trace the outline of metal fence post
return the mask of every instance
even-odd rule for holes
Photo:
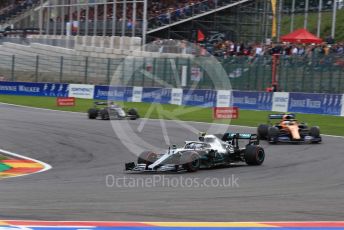
[[[252,59],[251,62],[251,66],[254,67],[255,65],[255,71],[254,71],[255,73],[254,86],[256,90],[258,86],[259,73],[260,61],[260,59],[258,59],[256,65],[253,61]],[[260,90],[263,88],[259,88],[263,86],[262,85],[261,83],[259,87],[258,90]]]
[[[330,72],[329,77],[329,82],[327,91],[329,92],[333,92],[333,88],[332,90],[333,84],[333,80],[334,76],[333,72],[332,63],[329,62],[329,74]]]
[[[176,72],[175,78],[178,78],[179,76],[179,79],[174,79],[174,81],[177,87],[181,87],[181,79],[182,81],[181,76],[180,72],[181,73],[179,70],[179,59],[180,58],[176,57],[175,65],[177,73]],[[177,83],[180,83],[180,85],[177,85]]]
[[[111,62],[111,58],[108,58],[107,63],[107,75],[106,73],[107,80],[107,84],[110,85],[110,79],[111,81],[110,77],[110,73],[111,69],[110,70]]]
[[[145,79],[146,65],[146,58],[144,57],[142,65],[142,84],[143,88],[145,84]]]
[[[164,58],[163,73],[163,81],[166,85],[167,74],[166,76],[167,68],[167,58]]]
[[[125,68],[125,60],[123,57],[122,59],[121,66],[122,64],[121,73],[122,84],[124,87],[125,83],[124,85],[125,79],[125,74],[124,76],[125,70],[124,72]]]
[[[173,66],[172,68],[173,63],[172,60],[174,59],[169,59],[169,63],[168,64],[170,67],[169,81],[169,85],[170,84],[174,86],[173,81]],[[177,86],[174,87],[179,88]]]
[[[63,73],[64,59],[64,58],[62,55],[60,58],[60,71],[59,78],[59,82],[62,83]]]
[[[155,80],[156,68],[156,58],[153,58],[153,64],[151,72],[152,70],[152,85],[154,88],[155,84]]]
[[[289,74],[290,66],[286,65],[283,66],[286,66],[285,71],[281,71],[281,72],[285,72],[285,80],[284,87],[283,87],[285,92],[288,92],[288,88],[290,91],[289,82]],[[289,65],[291,65],[291,63],[289,59],[288,62],[289,60]]]
[[[322,90],[323,80],[323,69],[321,65],[320,67],[320,73],[319,86],[318,91],[319,89],[319,93],[321,93],[323,89]]]
[[[304,64],[303,62],[302,73],[301,88],[297,90],[301,90],[301,92],[305,90],[305,81],[306,69],[304,65]]]
[[[309,78],[311,82],[309,83],[310,87],[309,92],[313,93],[314,91],[315,93],[315,78],[314,69],[315,65],[314,64],[314,60],[312,56],[312,60],[309,67],[310,68],[309,71],[310,75],[309,73],[308,80]]]
[[[85,57],[85,66],[84,79],[84,83],[87,84],[88,78],[88,60],[89,62],[88,57]]]
[[[136,58],[133,58],[132,69],[135,71],[131,72],[133,74],[129,77],[131,77],[131,82],[132,86],[135,86],[136,70]]]
[[[188,58],[187,71],[186,81],[186,85],[187,87],[189,82],[190,84],[191,80],[191,67],[192,69],[191,65],[192,66],[191,62],[191,58]]]
[[[11,73],[11,77],[12,81],[15,81],[15,73],[14,75],[15,71],[15,55],[12,55],[12,62]]]
[[[259,56],[261,57],[257,57],[261,60],[261,64],[259,65],[262,65],[262,79],[264,91],[268,86],[268,84],[266,79],[267,75],[266,66],[266,60],[265,60],[266,58],[262,56]]]
[[[338,85],[338,93],[343,93],[342,90],[342,84],[343,70],[342,72],[339,66],[338,71],[338,76],[339,80]]]
[[[35,82],[38,82],[38,76],[39,72],[38,74],[39,70],[39,55],[36,55],[36,60],[35,75]]]

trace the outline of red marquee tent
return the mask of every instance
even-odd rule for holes
[[[314,43],[318,44],[323,42],[323,40],[314,35],[305,29],[298,29],[291,33],[283,36],[282,35],[281,40],[282,42],[299,43]]]

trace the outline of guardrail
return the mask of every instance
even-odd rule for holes
[[[302,93],[274,92],[276,93],[264,92],[219,90],[199,89],[164,88],[150,87],[111,86],[76,84],[52,83],[9,82],[0,82],[0,94],[12,95],[35,96],[58,97],[71,97],[100,100],[108,100],[132,102],[139,102],[169,104],[208,107],[222,107],[235,106],[245,110],[255,110],[285,112],[291,112],[344,116],[344,94],[324,94]]]

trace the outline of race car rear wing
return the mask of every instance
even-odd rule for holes
[[[269,117],[269,119],[282,119],[285,115],[289,116],[289,119],[295,119],[296,117],[296,115],[294,114],[270,114]]]
[[[109,103],[105,102],[100,102],[98,101],[93,103],[96,105],[107,105]]]
[[[222,138],[223,141],[231,142],[236,141],[234,142],[238,142],[238,140],[249,140],[249,144],[253,144],[258,145],[259,143],[259,139],[257,134],[239,133],[225,133]]]

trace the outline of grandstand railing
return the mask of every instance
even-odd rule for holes
[[[0,79],[12,81],[53,82],[100,84],[108,84],[114,80],[119,85],[154,87],[168,85],[174,87],[192,87],[196,86],[200,89],[214,89],[215,85],[211,77],[205,72],[204,68],[210,61],[209,57],[179,58],[164,58],[138,57],[111,59],[106,59],[77,56],[62,57],[56,56],[46,56],[24,55],[16,56],[3,54],[0,59]],[[299,57],[282,57],[278,69],[279,90],[289,92],[330,93],[344,93],[344,57],[340,56],[330,55],[329,56]],[[220,60],[222,65],[226,72],[226,76],[222,76],[231,80],[232,89],[253,91],[264,90],[271,86],[271,56],[252,57],[238,56]],[[187,85],[180,86],[180,74],[185,66],[187,70],[186,78]]]
[[[148,32],[154,32],[161,28],[165,28],[167,26],[175,24],[173,23],[181,22],[185,20],[193,18],[197,16],[202,15],[206,13],[210,13],[226,6],[229,5],[241,2],[245,2],[247,1],[233,0],[220,0],[214,1],[204,0],[198,3],[188,5],[172,11],[168,11],[160,15],[148,19]]]

